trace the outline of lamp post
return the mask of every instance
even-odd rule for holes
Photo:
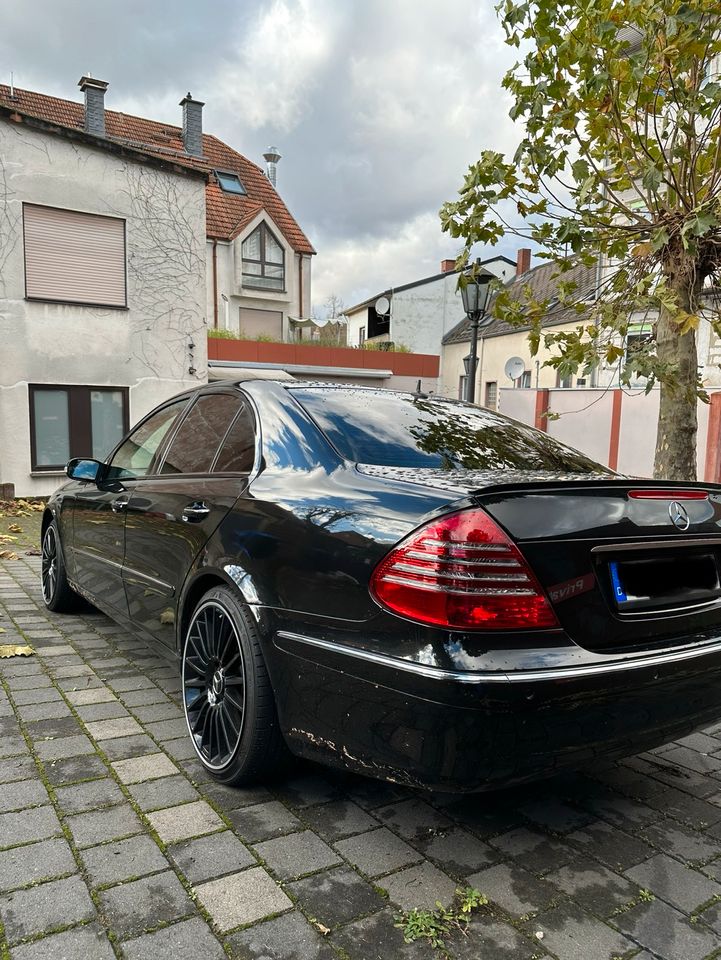
[[[475,381],[478,362],[477,355],[478,328],[491,322],[491,318],[485,316],[490,281],[493,279],[493,275],[488,273],[474,275],[470,274],[462,276],[460,280],[462,302],[464,311],[469,319],[471,327],[471,339],[470,352],[463,360],[466,377],[466,395],[465,400],[470,403],[474,402],[475,394]]]

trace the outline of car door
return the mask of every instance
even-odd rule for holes
[[[215,470],[223,440],[242,424],[253,437],[252,414],[236,391],[216,391],[199,395],[178,426],[157,466],[156,472],[135,489],[128,505],[125,535],[125,556],[123,574],[130,619],[170,646],[175,644],[175,607],[183,582],[194,560],[220,522],[247,485],[247,476],[231,470]]]
[[[126,508],[137,484],[149,472],[153,460],[176,419],[189,402],[187,397],[174,401],[153,412],[138,425],[111,455],[97,482],[82,483],[74,498],[72,546],[73,576],[78,585],[102,607],[126,617],[127,604],[122,575],[122,566],[124,561]]]

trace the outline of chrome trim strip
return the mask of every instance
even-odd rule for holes
[[[94,561],[100,561],[114,567],[129,578],[135,577],[140,579],[164,590],[168,596],[174,596],[175,592],[175,588],[171,585],[161,580],[118,563],[100,555],[75,547],[74,552]]]
[[[548,680],[559,680],[589,677],[640,668],[661,666],[715,653],[721,653],[721,641],[710,642],[700,647],[684,648],[658,655],[650,655],[622,660],[571,667],[505,672],[472,672],[456,671],[438,668],[370,651],[357,649],[317,638],[313,638],[286,631],[278,631],[277,638],[290,640],[317,648],[432,679],[474,684],[500,682],[532,682]]]
[[[591,554],[615,553],[652,550],[659,548],[697,547],[701,548],[721,545],[721,537],[699,537],[697,538],[680,538],[672,540],[659,540],[637,541],[629,543],[614,543],[597,545],[591,548]]]

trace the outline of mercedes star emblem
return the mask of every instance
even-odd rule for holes
[[[690,519],[686,510],[683,505],[676,501],[672,501],[669,505],[668,511],[671,520],[675,527],[681,531],[686,531],[690,525]]]

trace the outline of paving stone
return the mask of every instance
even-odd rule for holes
[[[17,711],[22,720],[27,723],[56,719],[72,716],[71,712],[67,705],[61,701],[52,701],[47,702],[18,706]]]
[[[423,801],[415,798],[399,803],[374,809],[374,816],[383,822],[395,832],[408,840],[422,845],[433,838],[439,830],[449,829],[452,825],[451,821],[444,815]]]
[[[299,777],[284,781],[277,791],[291,807],[303,808],[336,799],[339,795],[339,790],[337,786],[320,776],[312,775]]]
[[[638,836],[632,836],[609,824],[599,822],[568,835],[568,839],[580,847],[586,853],[601,861],[612,868],[623,871],[651,857],[655,852],[651,846]]]
[[[266,803],[229,812],[228,816],[239,834],[247,841],[253,843],[273,837],[302,829],[303,825],[280,801],[271,801]]]
[[[695,829],[702,829],[709,824],[717,823],[721,818],[721,809],[716,808],[712,794],[706,799],[696,797],[682,791],[668,788],[656,797],[649,798],[647,802],[665,816],[688,823]],[[660,822],[662,817],[658,816],[655,822]]]
[[[54,687],[50,687],[42,689],[21,690],[13,693],[13,699],[18,707],[28,705],[47,703],[64,703],[62,696]],[[718,745],[721,747],[721,740]]]
[[[0,813],[4,813],[43,804],[47,804],[49,800],[48,793],[40,779],[29,779],[6,784],[0,789]]]
[[[343,949],[350,960],[404,960],[438,960],[438,952],[426,942],[420,941],[405,943],[402,931],[395,926],[395,915],[392,910],[386,909],[366,918],[353,922],[342,928],[333,936],[333,944]]]
[[[699,774],[718,773],[721,769],[721,758],[704,754],[684,746],[679,746],[670,750],[664,754],[664,761],[668,761],[687,768]]]
[[[155,722],[146,723],[145,728],[149,734],[157,740],[162,741],[188,736],[188,729],[184,717],[180,717],[172,720],[166,720]]]
[[[516,863],[501,863],[473,875],[467,879],[467,885],[477,889],[513,917],[543,911],[558,894],[556,888],[544,880],[539,879]]]
[[[59,835],[61,831],[60,824],[54,810],[51,806],[44,806],[25,811],[0,814],[0,847],[8,847],[20,844],[48,838]]]
[[[519,859],[524,867],[536,873],[541,873],[547,870],[550,865],[557,867],[572,860],[577,854],[572,848],[555,839],[549,838],[546,834],[536,830],[521,827],[498,836],[489,838],[489,843],[506,855],[515,859]]]
[[[683,865],[676,860],[664,854],[660,854],[626,872],[627,876],[641,888],[648,889],[657,897],[688,913],[712,898],[721,896],[721,884],[707,878],[695,870]]]
[[[100,845],[83,850],[81,855],[89,878],[94,886],[100,886],[122,881],[167,869],[168,863],[155,842],[149,836],[141,835]]]
[[[76,712],[84,723],[96,722],[104,720],[117,719],[122,719],[130,716],[128,712],[122,704],[118,701],[112,702],[105,702],[76,707]]]
[[[239,926],[257,921],[265,917],[292,907],[292,902],[261,867],[256,867],[202,884],[194,888],[197,898],[211,917],[214,925],[222,932],[227,932]]]
[[[635,941],[652,952],[667,960],[700,960],[719,947],[718,937],[712,932],[698,923],[691,925],[683,914],[658,900],[650,903],[642,903],[633,909],[614,918],[614,924]]]
[[[11,955],[12,960],[115,960],[115,954],[110,943],[102,929],[94,923],[45,937],[40,940],[13,948]]]
[[[441,868],[454,876],[461,877],[478,870],[498,860],[498,855],[494,849],[465,830],[455,828],[447,832],[433,837],[431,841],[425,845],[425,855],[437,862]]]
[[[169,844],[193,837],[213,832],[224,827],[223,823],[217,815],[205,801],[198,801],[161,810],[148,814],[148,819],[162,841]]]
[[[67,697],[70,702],[76,707],[110,702],[118,702],[116,696],[106,687],[76,690],[68,692]]]
[[[15,781],[37,776],[37,768],[31,756],[24,755],[14,757],[0,760],[0,784],[10,783]]]
[[[39,721],[35,721],[26,723],[26,730],[29,736],[35,741],[46,740],[50,738],[71,737],[79,734],[82,730],[80,725],[73,715],[63,717]]]
[[[44,688],[52,688],[52,682],[50,678],[44,674],[32,674],[32,675],[12,677],[8,678],[7,683],[13,693],[20,690],[30,690]]]
[[[288,889],[303,907],[306,913],[314,917],[327,926],[333,927],[383,908],[387,902],[373,888],[354,871],[344,866],[313,875],[289,884]]]
[[[99,893],[102,911],[114,932],[122,939],[136,935],[170,921],[183,918],[195,913],[195,907],[178,879],[171,870],[112,887]]]
[[[636,945],[625,936],[583,910],[578,904],[564,903],[531,920],[529,930],[543,932],[542,945],[561,960],[577,960],[581,957],[585,960],[611,960],[632,951]]]
[[[354,834],[369,830],[377,826],[377,821],[351,800],[338,800],[321,805],[305,809],[303,816],[310,826],[325,839],[333,841]]]
[[[158,746],[149,736],[142,734],[133,736],[127,736],[102,741],[102,751],[111,761],[132,758],[145,755],[158,753]]]
[[[463,933],[459,933],[447,942],[450,955],[454,960],[506,960],[536,960],[539,956],[539,941],[528,940],[509,924],[490,921],[487,916],[473,918],[463,929]],[[580,955],[573,960],[581,960]]]
[[[132,709],[136,706],[147,704],[155,704],[167,702],[167,698],[164,692],[153,685],[149,686],[151,687],[127,691],[122,691],[118,694],[126,706]]]
[[[375,877],[414,863],[421,859],[420,855],[411,847],[384,827],[337,842],[334,846],[342,856],[368,876]]]
[[[20,735],[12,736],[3,735],[0,738],[0,759],[21,754],[27,749],[25,741]]]
[[[337,955],[323,939],[319,932],[310,925],[300,913],[295,911],[251,927],[236,934],[228,940],[231,957],[246,960],[335,960]]]
[[[94,779],[107,776],[108,771],[101,757],[96,754],[92,754],[46,762],[44,766],[45,775],[48,781],[55,786]]]
[[[660,850],[685,861],[696,862],[702,862],[717,857],[721,852],[721,841],[697,832],[693,832],[682,826],[668,822],[653,824],[644,829],[643,834]]]
[[[170,846],[169,854],[191,883],[195,884],[230,873],[235,873],[246,867],[256,863],[255,857],[251,854],[238,838],[229,831],[225,831]]]
[[[163,741],[163,751],[175,760],[179,761],[195,759],[197,756],[190,737],[186,735],[184,737]]]
[[[164,702],[147,705],[142,704],[134,707],[133,712],[140,722],[145,723],[164,720],[176,720],[181,719],[184,723],[184,717],[182,712],[175,704],[167,700]],[[721,742],[717,742],[717,746],[721,749]]]
[[[133,758],[114,762],[112,765],[119,779],[126,784],[132,784],[178,774],[178,768],[162,753],[155,753]]]
[[[335,852],[311,831],[305,831],[263,842],[255,845],[256,851],[276,874],[283,879],[293,879],[314,871],[340,863],[340,859]]]
[[[258,785],[246,787],[230,787],[211,780],[203,789],[204,794],[223,810],[228,811],[259,804],[272,799],[272,796],[265,787]],[[168,750],[167,742],[163,749]],[[190,738],[185,739],[190,743]]]
[[[73,833],[76,845],[80,849],[102,843],[108,840],[117,839],[139,833],[142,829],[141,823],[130,807],[122,805],[94,811],[67,818],[66,822]]]
[[[227,960],[227,955],[202,919],[193,918],[123,943],[123,956],[128,960],[204,960]]]
[[[90,740],[84,734],[37,742],[35,746],[38,757],[45,761],[94,753],[94,748]]]
[[[51,839],[6,850],[0,852],[0,891],[4,892],[33,883],[75,872],[77,867],[70,848],[64,839]]]
[[[601,864],[590,859],[583,858],[573,862],[557,870],[547,874],[545,879],[570,896],[586,909],[600,916],[608,917],[616,910],[638,897],[638,885],[625,879]]]
[[[56,788],[56,796],[63,811],[67,814],[75,814],[110,806],[123,802],[125,797],[115,782],[108,778]]]
[[[129,792],[141,810],[145,813],[193,801],[201,801],[201,795],[184,776],[179,775],[131,785],[128,786]]]
[[[0,912],[5,928],[5,936],[10,943],[32,935],[38,934],[80,921],[95,918],[95,910],[85,885],[79,875],[64,879],[50,881],[28,889],[16,891],[0,897]]]
[[[130,716],[118,719],[104,720],[87,723],[86,726],[88,733],[97,741],[142,734],[143,729],[134,718]]]
[[[383,886],[388,892],[390,899],[404,910],[410,910],[416,908],[434,910],[437,902],[449,907],[455,895],[457,884],[430,863],[425,862],[419,865],[413,866],[390,875],[383,880]]]

